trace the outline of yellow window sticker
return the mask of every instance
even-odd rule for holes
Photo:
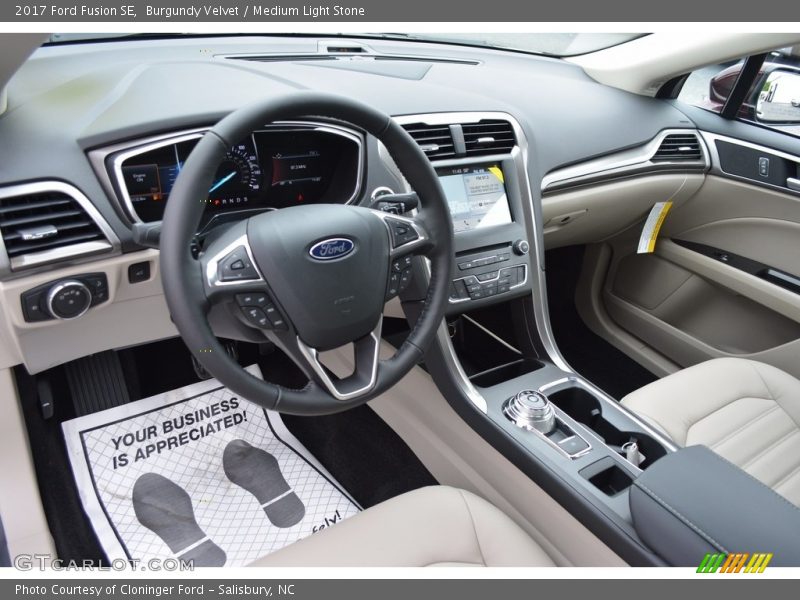
[[[640,237],[637,250],[637,254],[650,253],[654,252],[656,242],[659,232],[668,213],[672,207],[672,201],[655,203],[650,212],[645,222]]]

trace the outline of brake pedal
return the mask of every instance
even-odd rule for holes
[[[191,357],[192,365],[196,375],[201,380],[207,380],[213,378],[213,375],[208,372],[192,354]],[[234,361],[238,362],[238,349],[236,341],[232,340],[227,340],[229,341],[221,342],[226,352]]]

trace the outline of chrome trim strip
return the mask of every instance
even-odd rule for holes
[[[536,434],[538,437],[565,457],[571,460],[575,460],[584,456],[592,452],[593,448],[592,444],[579,433],[575,432],[574,426],[568,423],[556,412],[555,417],[556,422],[564,425],[575,434],[561,441],[576,437],[580,438],[587,444],[586,448],[574,454],[570,454],[557,443],[541,432],[532,428],[525,427],[512,420],[512,423],[525,431]],[[511,420],[511,417],[506,413],[504,408],[503,414]]]
[[[513,125],[516,121],[510,114],[499,111],[470,111],[466,112],[449,112],[396,115],[392,118],[400,125],[416,123],[422,123],[428,125],[437,125],[466,124],[475,123],[485,119],[503,119],[511,121]],[[482,157],[472,157],[473,162]]]
[[[0,188],[0,199],[40,193],[57,192],[67,195],[78,203],[99,228],[106,241],[97,241],[83,242],[14,257],[9,259],[2,237],[0,237],[0,279],[13,275],[19,275],[21,271],[63,261],[78,259],[106,252],[120,252],[120,242],[116,234],[96,207],[79,189],[72,185],[62,181],[53,180],[18,184]]]
[[[122,175],[122,163],[128,159],[152,150],[183,142],[201,138],[212,127],[205,127],[149,137],[113,145],[90,151],[89,156],[93,168],[110,195],[117,200],[130,223],[143,223],[135,211]],[[251,133],[255,149],[254,135],[258,133],[266,133],[272,131],[295,131],[300,130],[319,131],[344,137],[356,143],[358,148],[358,169],[353,192],[344,204],[350,204],[357,198],[364,179],[365,159],[364,142],[363,137],[356,131],[338,125],[315,121],[280,121],[263,127]],[[106,158],[115,154],[111,167],[111,177],[106,166]]]
[[[786,187],[781,186],[762,181],[741,176],[727,172],[722,169],[719,155],[715,142],[718,140],[727,142],[775,156],[800,164],[800,156],[794,155],[778,150],[734,138],[705,131],[700,131],[701,135],[707,144],[711,155],[711,173],[717,175],[758,186],[763,187],[793,195],[800,195],[800,189],[793,189],[788,181]]]
[[[200,139],[208,129],[202,129],[189,132],[172,137],[166,136],[160,136],[159,139],[134,148],[121,153],[113,159],[112,167],[117,186],[116,187],[123,202],[124,213],[135,223],[144,223],[136,212],[124,181],[122,170],[123,163],[127,160],[150,151],[188,141]]]
[[[255,282],[265,282],[264,278],[254,258],[252,250],[250,246],[247,234],[243,234],[210,258],[206,265],[206,277],[208,285],[213,288],[227,286],[251,285]],[[219,281],[218,270],[219,261],[240,246],[244,246],[253,267],[258,275],[257,278],[234,281]]]
[[[279,59],[273,62],[300,62],[328,57],[332,60],[354,61],[365,60],[373,61],[380,60],[408,61],[452,64],[470,66],[479,66],[483,62],[476,59],[466,59],[413,54],[378,53],[367,45],[358,44],[361,48],[366,48],[367,52],[332,52],[323,49],[323,44],[335,45],[336,41],[332,40],[328,42],[319,41],[317,52],[307,52],[291,53],[287,52],[273,53],[237,53],[214,55],[218,59],[241,60],[264,64],[269,64],[272,60],[258,60],[263,56],[269,59]]]
[[[9,262],[12,271],[18,271],[34,267],[58,262],[69,258],[81,256],[88,256],[111,251],[112,245],[106,242],[96,241],[89,241],[53,249],[49,249],[34,253],[12,257]]]
[[[542,180],[541,188],[543,193],[550,192],[588,183],[593,183],[638,174],[693,170],[707,170],[710,166],[709,151],[701,132],[695,129],[668,129],[660,131],[652,140],[641,146],[593,159],[550,172]],[[698,161],[666,161],[652,162],[651,160],[666,137],[675,134],[680,135],[693,134],[697,136],[703,158]]]
[[[515,353],[522,356],[522,352],[498,336],[493,332],[471,317],[466,314],[460,316],[477,327],[487,335],[493,338],[499,343]]]
[[[450,370],[455,373],[455,379],[456,383],[463,393],[478,410],[487,415],[488,415],[488,404],[486,400],[474,386],[467,376],[457,357],[449,335],[447,324],[444,318],[436,332],[436,338],[443,350],[443,356],[446,367]]]
[[[337,400],[344,401],[352,399],[367,393],[374,388],[377,380],[377,372],[379,357],[383,316],[381,315],[375,328],[368,335],[373,345],[370,368],[370,376],[367,384],[355,390],[348,392],[340,392],[335,383],[330,377],[325,369],[319,361],[319,353],[317,349],[308,346],[297,337],[296,343],[299,350],[330,394],[334,396]],[[357,356],[356,358],[356,370],[357,368]]]

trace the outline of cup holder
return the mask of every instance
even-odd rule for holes
[[[548,392],[547,397],[556,406],[572,418],[590,429],[610,447],[624,456],[623,446],[630,442],[635,441],[644,460],[639,464],[639,468],[644,469],[666,454],[665,448],[651,436],[641,432],[621,429],[605,418],[603,414],[603,406],[600,400],[588,391],[580,387],[573,386],[553,392]]]

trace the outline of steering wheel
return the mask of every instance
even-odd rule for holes
[[[304,92],[264,101],[231,112],[202,137],[186,161],[172,189],[162,223],[160,243],[160,269],[165,296],[174,323],[191,352],[207,371],[237,394],[268,409],[293,414],[327,414],[341,411],[373,398],[396,384],[423,356],[443,318],[448,299],[453,238],[452,220],[436,173],[417,143],[388,115],[359,102],[338,95]],[[382,141],[420,200],[420,209],[414,217],[405,217],[357,206],[325,204],[297,206],[262,213],[237,223],[209,243],[197,259],[191,253],[191,242],[200,222],[213,177],[230,146],[269,123],[312,117],[349,123]],[[213,308],[216,320],[219,313],[281,347],[310,378],[304,389],[289,389],[253,376],[230,357],[213,333],[208,317]],[[405,342],[390,359],[379,358],[383,307],[388,297],[396,295],[398,277],[409,277],[411,264],[424,260],[430,263],[429,285],[420,314]],[[355,371],[343,379],[334,378],[319,361],[319,353],[353,343]]]

